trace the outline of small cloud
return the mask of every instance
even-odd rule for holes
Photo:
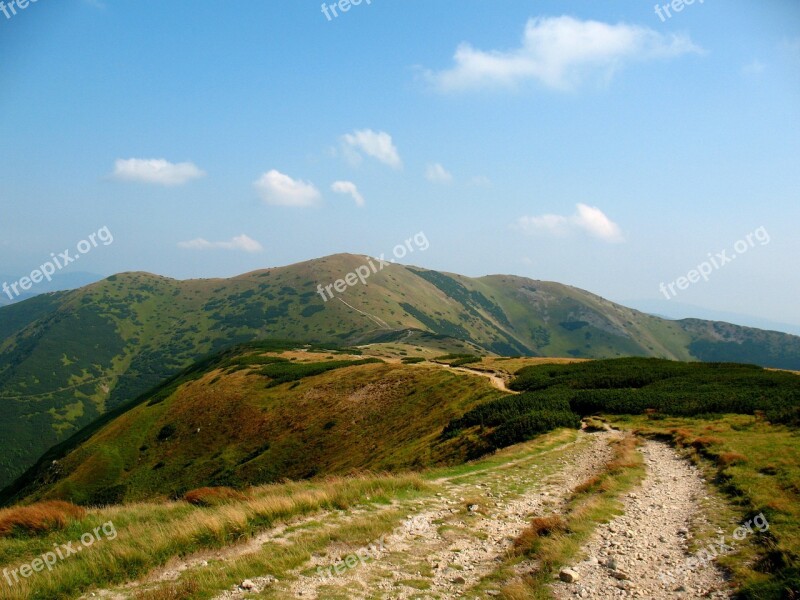
[[[365,200],[358,190],[356,185],[352,182],[348,181],[335,181],[331,187],[332,191],[339,194],[349,194],[354,200],[357,206],[362,207],[365,205]]]
[[[211,242],[201,238],[177,243],[180,248],[192,250],[204,250],[219,249],[243,251],[250,253],[255,253],[263,251],[262,245],[245,234],[233,237],[230,241],[224,242]]]
[[[112,178],[122,181],[129,181],[169,186],[175,186],[184,184],[194,179],[202,178],[207,174],[191,162],[171,163],[163,159],[133,159],[118,159],[115,163],[115,167]]]
[[[581,203],[577,205],[577,212],[571,216],[566,216],[551,214],[547,214],[539,216],[524,216],[518,219],[514,227],[527,234],[534,235],[543,232],[555,235],[565,235],[572,231],[581,230],[597,238],[610,243],[618,243],[624,241],[620,227],[612,221],[598,208],[589,206]]]
[[[402,167],[402,160],[390,134],[367,129],[355,131],[342,137],[342,149],[348,159],[352,164],[359,164],[362,159],[362,153],[375,159],[393,168],[398,169]]]
[[[445,169],[442,165],[437,163],[427,165],[426,174],[426,178],[431,182],[441,184],[450,184],[453,180],[452,174]]]
[[[742,66],[742,74],[749,77],[756,77],[762,74],[766,70],[766,65],[758,60],[756,59]]]
[[[571,220],[574,224],[596,237],[605,241],[612,242],[619,242],[623,241],[621,231],[618,225],[610,220],[599,208],[593,207],[583,204],[577,204],[578,212]]]
[[[297,207],[305,207],[314,205],[321,197],[320,192],[312,183],[293,179],[289,176],[273,169],[261,176],[254,184],[264,202],[271,205]]]
[[[703,52],[687,35],[665,35],[646,27],[622,23],[612,24],[590,20],[581,20],[566,15],[558,17],[536,18],[527,21],[520,46],[510,50],[480,50],[464,42],[455,50],[453,67],[437,72],[425,71],[426,78],[441,92],[454,92],[474,89],[497,88],[511,88],[525,81],[534,80],[548,88],[562,91],[576,88],[591,74],[598,73],[603,81],[607,81],[627,63],[673,58],[686,54]]]

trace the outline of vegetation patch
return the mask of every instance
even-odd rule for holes
[[[595,361],[566,365],[547,365],[522,368],[511,385],[512,389],[537,393],[541,397],[557,401],[567,399],[572,410],[582,416],[597,414],[643,414],[677,416],[705,416],[727,414],[762,414],[769,422],[800,426],[800,378],[791,373],[770,370],[750,365],[719,363],[685,363],[657,359],[627,358]]]
[[[360,360],[347,360],[309,363],[295,363],[285,362],[268,365],[260,369],[259,373],[271,379],[269,386],[271,387],[290,382],[298,381],[305,378],[320,375],[326,372],[343,368],[384,362],[376,358],[369,358]]]
[[[85,509],[70,503],[61,501],[46,501],[27,506],[16,507],[0,510],[0,537],[19,535],[35,535],[63,529],[72,521],[83,518],[85,514]]]

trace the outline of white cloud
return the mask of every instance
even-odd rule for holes
[[[271,205],[298,207],[305,207],[314,205],[321,197],[320,192],[312,183],[293,179],[289,176],[273,169],[261,176],[254,184],[264,202]]]
[[[766,70],[766,65],[757,59],[756,59],[742,66],[742,74],[746,76],[752,77],[756,77],[762,74]]]
[[[597,238],[610,243],[616,243],[624,241],[620,227],[606,216],[599,208],[580,203],[576,206],[577,210],[573,216],[566,216],[551,214],[547,214],[539,216],[523,216],[516,221],[515,227],[525,233],[533,235],[542,232],[558,235],[564,235],[572,231],[581,230]]]
[[[402,167],[402,160],[390,134],[382,131],[376,132],[370,129],[356,131],[342,136],[343,150],[346,156],[354,163],[358,164],[362,160],[361,153],[374,158],[391,167],[398,169]]]
[[[589,20],[579,20],[569,16],[530,19],[526,24],[521,47],[506,51],[496,50],[484,51],[476,49],[466,42],[459,45],[454,56],[454,65],[449,69],[438,72],[426,71],[426,76],[439,90],[447,92],[478,88],[511,87],[527,80],[534,80],[549,88],[567,90],[578,87],[589,74],[596,71],[605,80],[610,79],[614,73],[628,62],[670,58],[703,51],[686,35],[664,35],[646,27],[621,23],[615,25]]]
[[[222,249],[229,250],[236,250],[251,253],[261,252],[263,249],[262,245],[257,241],[242,233],[241,235],[233,237],[230,241],[224,242],[211,242],[201,238],[183,242],[179,242],[178,246],[185,249],[196,250]]]
[[[624,240],[619,226],[608,218],[599,208],[590,206],[583,204],[577,204],[578,213],[570,219],[575,225],[583,229],[592,235],[605,241],[612,242],[620,242]]]
[[[195,179],[205,176],[205,172],[200,169],[194,164],[190,162],[176,163],[171,163],[163,159],[120,159],[116,160],[113,176],[117,180],[139,182],[170,186],[181,185]]]
[[[437,163],[427,165],[426,174],[426,178],[433,183],[446,184],[452,183],[453,179],[452,174],[445,169],[442,165]]]
[[[356,185],[352,182],[348,181],[335,181],[331,187],[332,191],[339,194],[349,194],[354,200],[357,206],[362,207],[365,205],[365,200],[358,190]]]

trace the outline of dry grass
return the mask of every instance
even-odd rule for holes
[[[709,436],[701,436],[696,438],[691,442],[691,446],[698,450],[702,450],[714,445],[722,444],[723,440],[717,437]]]
[[[573,494],[576,495],[588,493],[598,487],[602,483],[603,479],[599,475],[595,475],[590,477],[586,480],[577,486],[573,490]]]
[[[536,517],[532,520],[531,525],[522,532],[514,541],[514,554],[521,555],[530,552],[534,545],[540,538],[549,536],[558,533],[565,533],[568,529],[567,525],[563,518],[559,515],[555,514],[541,517]]]
[[[718,465],[723,468],[734,465],[739,464],[743,464],[747,462],[747,457],[740,453],[736,452],[722,452],[717,458]]]
[[[389,475],[372,474],[310,482],[295,482],[262,486],[252,489],[246,500],[205,507],[193,506],[185,502],[166,503],[142,503],[91,510],[77,527],[89,532],[95,524],[113,520],[119,535],[114,541],[94,545],[59,565],[58,569],[39,573],[37,577],[22,580],[12,589],[5,588],[0,580],[0,599],[17,600],[78,597],[92,586],[104,587],[110,584],[142,578],[155,568],[164,566],[172,559],[226,546],[252,538],[256,534],[293,517],[323,510],[335,510],[366,503],[384,502],[428,487],[419,474]],[[28,562],[50,548],[51,542],[62,541],[55,534],[48,539],[36,538],[27,543],[29,550],[15,549],[17,564]],[[148,600],[199,597],[190,591],[178,589],[175,595],[155,590]],[[10,549],[1,542],[17,541],[0,539],[0,555]]]
[[[9,536],[20,533],[27,534],[40,534],[62,529],[67,526],[69,522],[83,518],[86,513],[84,509],[68,502],[58,501],[46,501],[27,506],[23,506],[0,510],[0,536]]]
[[[216,506],[233,502],[243,501],[247,499],[246,495],[236,490],[226,487],[203,487],[187,492],[184,497],[185,501],[196,506]]]

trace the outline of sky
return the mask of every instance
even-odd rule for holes
[[[4,0],[0,14],[0,273],[21,278],[66,250],[81,258],[59,269],[103,274],[142,270],[176,278],[223,277],[342,252],[391,256],[396,246],[422,231],[430,244],[400,262],[473,276],[507,273],[571,284],[616,301],[660,300],[800,325],[800,235],[800,4],[795,0],[705,0],[666,8],[647,1],[494,0],[364,0],[358,4],[297,0],[184,1]]]

